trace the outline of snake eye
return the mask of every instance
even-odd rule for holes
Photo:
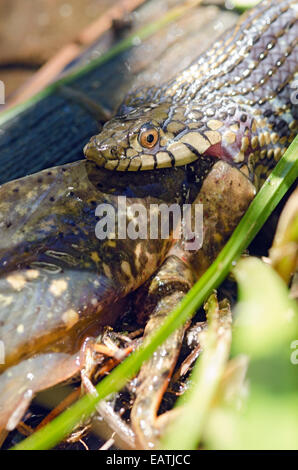
[[[158,140],[159,136],[157,129],[153,128],[148,128],[141,130],[139,137],[140,144],[144,147],[147,148],[151,148],[155,146]]]

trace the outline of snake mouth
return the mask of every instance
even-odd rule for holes
[[[99,146],[97,140],[93,137],[84,148],[84,153],[87,159],[95,162],[99,166],[109,170],[122,171],[143,171],[182,166],[191,163],[199,158],[197,154],[192,151],[185,143],[175,142],[166,149],[153,154],[143,153],[133,157],[127,157],[125,154],[121,155],[117,155],[117,153],[107,152],[107,149]]]

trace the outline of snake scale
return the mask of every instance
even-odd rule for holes
[[[173,79],[159,87],[138,90],[128,95],[120,107],[116,116],[105,124],[100,134],[93,137],[85,147],[85,156],[107,169],[122,171],[134,171],[185,165],[205,156],[221,159],[236,166],[257,185],[273,168],[297,133],[297,121],[298,113],[295,77],[297,73],[298,51],[297,45],[298,29],[297,20],[298,4],[293,0],[266,0],[240,18],[239,22],[193,63]]]

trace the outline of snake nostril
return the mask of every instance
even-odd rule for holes
[[[112,147],[110,150],[111,155],[116,158],[117,156],[118,150],[117,152],[117,147]]]

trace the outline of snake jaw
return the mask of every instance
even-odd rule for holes
[[[103,167],[110,169],[114,169],[117,164],[121,161],[128,160],[122,148],[118,146],[114,145],[113,146],[114,142],[103,142],[98,139],[98,136],[93,136],[88,143],[84,146],[84,154],[87,159],[95,162],[98,166]]]

